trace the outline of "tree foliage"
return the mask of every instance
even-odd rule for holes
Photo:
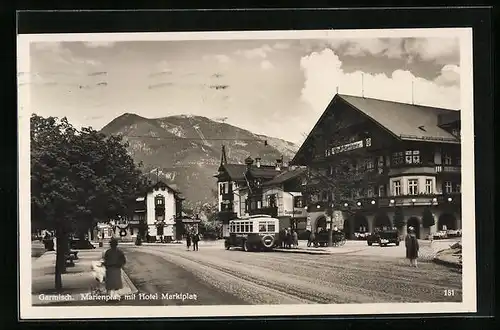
[[[144,190],[144,179],[133,160],[127,153],[127,143],[119,136],[107,136],[90,128],[75,129],[66,118],[59,119],[54,117],[45,118],[34,114],[31,118],[31,196],[32,218],[40,227],[55,230],[58,241],[67,239],[67,234],[74,232],[86,232],[98,221],[107,221],[120,215],[130,216],[133,209],[136,197]],[[58,246],[58,263],[61,262],[60,250]],[[56,288],[59,285],[56,277]]]
[[[429,228],[434,225],[435,225],[435,221],[434,216],[429,208],[425,208],[422,214],[422,223],[424,228]]]
[[[406,223],[405,222],[404,215],[403,211],[401,207],[397,207],[395,208],[394,219],[394,226],[399,229],[403,228]]]
[[[44,118],[33,114],[31,121],[31,193],[33,214],[36,219],[42,220],[47,228],[56,228],[59,224],[70,225],[71,230],[89,229],[96,220],[103,221],[115,218],[119,215],[130,215],[136,198],[144,189],[144,178],[133,160],[127,153],[127,143],[119,136],[107,136],[90,128],[84,128],[78,131],[64,118],[59,121],[54,117]]]

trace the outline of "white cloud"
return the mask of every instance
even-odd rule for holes
[[[95,41],[91,42],[85,42],[84,45],[90,48],[98,48],[102,47],[109,48],[114,46],[115,42],[111,41]]]
[[[260,58],[266,58],[268,53],[272,52],[274,50],[268,45],[266,44],[261,47],[250,49],[243,50],[239,50],[235,51],[235,54],[240,55],[242,55],[249,59]]]
[[[408,103],[412,103],[412,84],[413,86],[413,99],[416,104],[455,109],[460,108],[460,87],[456,84],[443,85],[438,82],[446,77],[450,78],[450,73],[457,73],[459,68],[455,66],[445,66],[440,77],[433,81],[414,76],[410,71],[396,70],[389,76],[382,74],[370,74],[359,71],[347,73],[342,70],[342,63],[337,55],[330,49],[326,49],[321,52],[316,52],[302,58],[300,64],[305,76],[305,81],[301,96],[302,100],[308,102],[318,114],[324,110],[336,92],[336,87],[340,88],[338,93],[361,96],[363,89],[365,97]]]
[[[279,42],[275,44],[274,43],[273,48],[280,50],[285,50],[290,48],[290,44],[288,43]]]
[[[214,55],[205,55],[201,58],[206,61],[214,59],[220,63],[227,63],[231,61],[231,59],[229,56],[222,54],[218,54]]]
[[[437,84],[444,85],[458,85],[460,82],[460,67],[456,65],[445,65],[441,70],[441,74],[434,80]]]
[[[35,43],[33,44],[35,51],[44,53],[48,55],[50,59],[59,63],[59,64],[72,65],[80,65],[97,66],[103,64],[99,61],[94,59],[88,58],[82,58],[74,55],[72,51],[64,46],[62,42],[41,42],[39,43]]]
[[[265,60],[261,62],[261,68],[265,70],[271,69],[274,68],[274,65],[270,62],[267,60]]]
[[[392,59],[401,58],[407,58],[410,63],[416,58],[426,61],[435,61],[440,64],[444,64],[449,63],[450,58],[458,59],[459,53],[459,42],[457,38],[442,38],[437,38],[371,38],[349,39],[331,39],[324,42],[323,48],[330,48],[344,55],[356,57],[368,55],[388,57]]]

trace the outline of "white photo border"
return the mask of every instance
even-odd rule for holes
[[[461,313],[477,313],[475,205],[474,160],[473,65],[472,42],[472,28],[428,28],[424,29],[386,29],[251,31],[199,32],[124,33],[66,34],[28,34],[18,35],[17,43],[18,72],[30,72],[30,44],[34,42],[87,41],[114,42],[127,41],[220,40],[268,40],[341,38],[456,37],[460,40],[461,100],[462,143],[461,148],[462,170],[462,225],[463,231],[462,244],[463,248],[462,291],[462,302],[452,303],[400,303],[354,304],[272,305],[251,305],[239,306],[229,305],[207,306],[120,306],[65,307],[32,306],[31,252],[30,181],[30,115],[29,107],[30,99],[29,88],[18,90],[19,201],[19,216],[18,220],[19,240],[19,303],[21,319],[111,319],[115,318],[182,317],[292,316],[335,315],[363,315]]]

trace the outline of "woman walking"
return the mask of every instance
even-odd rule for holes
[[[186,235],[186,239],[187,249],[189,252],[191,245],[191,237],[190,233],[188,233]]]
[[[104,255],[103,265],[106,269],[105,281],[106,289],[111,297],[116,297],[117,295],[116,291],[117,291],[123,288],[122,277],[122,267],[126,264],[126,259],[123,252],[117,248],[118,242],[115,238],[111,238],[110,243],[110,249],[107,250]]]
[[[414,228],[409,226],[408,230],[408,234],[405,239],[406,252],[406,256],[410,261],[410,266],[415,267],[417,267],[417,262],[419,247],[418,239],[417,239]]]

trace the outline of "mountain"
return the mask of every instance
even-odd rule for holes
[[[278,158],[283,157],[285,162],[292,159],[298,147],[292,143],[278,138],[255,134],[247,130],[225,123],[217,122],[205,117],[199,116],[180,115],[154,119],[145,118],[132,113],[126,113],[118,117],[102,128],[101,132],[108,135],[122,135],[129,143],[128,151],[136,162],[142,161],[144,172],[149,173],[153,182],[158,177],[181,191],[186,199],[187,207],[193,207],[197,204],[215,201],[217,197],[216,192],[217,188],[214,176],[220,163],[222,143],[226,146],[228,162],[243,164],[246,157],[261,157],[263,164],[272,164]]]

